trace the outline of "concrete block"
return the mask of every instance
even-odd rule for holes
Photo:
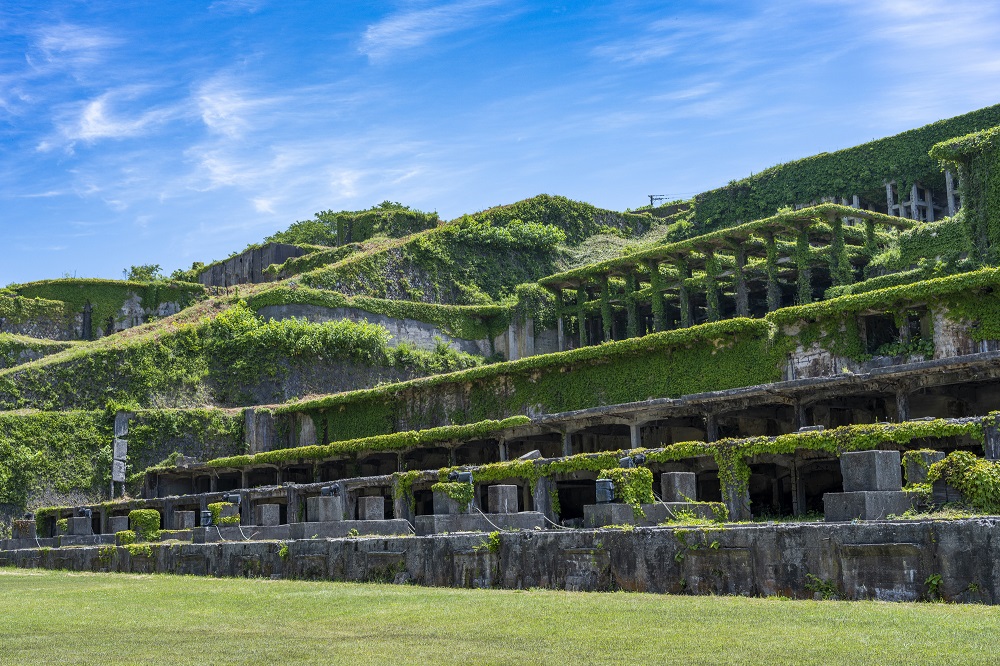
[[[254,507],[254,523],[258,526],[275,526],[280,525],[280,505],[276,504],[259,504]]]
[[[408,535],[412,533],[410,523],[403,519],[387,519],[370,521],[344,521],[320,523],[294,523],[288,526],[290,540],[313,539],[342,538],[356,535],[361,536],[378,535],[382,536],[403,535]]]
[[[620,503],[611,503],[607,504],[584,505],[584,527],[593,528],[609,525],[638,525],[642,519],[635,517],[632,506]]]
[[[91,518],[85,517],[72,517],[68,519],[68,526],[67,535],[78,536],[91,536],[93,535]]]
[[[922,483],[926,482],[927,478],[928,469],[930,465],[938,461],[942,460],[945,456],[944,452],[935,451],[931,452],[921,452],[916,455],[919,461],[912,459],[912,455],[905,465],[905,474],[907,484]]]
[[[545,528],[545,520],[544,515],[538,512],[521,512],[505,514],[456,514],[430,515],[416,516],[415,521],[415,528],[417,536],[424,536],[438,533],[473,532],[489,532],[501,530],[541,530]]]
[[[307,497],[306,504],[307,522],[332,522],[344,520],[344,506],[342,497],[325,496]]]
[[[124,531],[129,529],[129,521],[128,516],[112,516],[107,518],[106,526],[107,533],[114,534],[120,531]]]
[[[695,473],[687,472],[664,472],[661,477],[661,498],[663,502],[688,502],[696,500],[697,488],[697,478]]]
[[[856,452],[843,453],[840,458],[844,493],[871,491],[899,491],[902,487],[901,459],[899,451],[883,451],[872,450]]]
[[[12,539],[29,539],[34,540],[37,536],[35,520],[14,520],[12,527]]]
[[[195,527],[196,523],[194,511],[173,511],[173,525],[172,529],[177,530],[191,529]]]
[[[961,492],[943,480],[938,480],[932,486],[932,503],[936,506],[940,506],[952,503],[962,503],[964,500]]]
[[[823,496],[825,520],[829,522],[860,520],[881,520],[893,515],[897,516],[914,507],[917,499],[915,494],[899,491],[858,491],[860,492],[828,493]]]
[[[433,492],[433,507],[434,515],[456,515],[469,513],[472,505],[465,507],[460,506],[458,502],[453,499],[446,494],[441,492]]]
[[[360,497],[357,499],[358,515],[358,519],[364,521],[376,521],[385,519],[385,499],[381,496],[371,496],[367,497]]]
[[[509,514],[518,512],[518,494],[519,490],[518,486],[512,485],[494,485],[488,487],[488,503],[489,511],[496,514]]]

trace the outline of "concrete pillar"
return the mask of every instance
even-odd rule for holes
[[[500,462],[504,462],[509,459],[509,455],[507,443],[503,440],[498,440],[498,454]]]
[[[557,348],[559,352],[565,351],[566,347],[565,344],[564,321],[564,317],[560,316],[557,320],[557,341],[558,346]]]
[[[766,261],[765,261],[767,280],[767,308],[769,312],[777,310],[780,306],[781,300],[781,295],[777,280],[777,251],[775,239],[773,233],[766,233],[764,236],[766,251]]]
[[[625,297],[627,316],[627,332],[626,337],[637,337],[641,335],[639,330],[638,315],[638,307],[634,297],[638,286],[638,280],[634,271],[630,271],[626,279],[626,290]]]
[[[686,279],[691,277],[691,270],[687,261],[682,260],[678,264],[680,275],[679,295],[680,317],[680,327],[685,328],[689,327],[693,324],[692,309],[689,290],[686,284]]]
[[[854,194],[852,198],[852,202],[851,206],[854,208],[859,209],[860,207],[860,202],[859,195]]]
[[[737,482],[732,482],[725,485],[723,489],[723,500],[727,508],[729,515],[729,520],[736,521],[749,520],[751,517],[749,492],[746,488],[739,488]]]
[[[218,492],[218,476],[213,472],[210,477],[209,492],[213,493]]]
[[[910,415],[909,402],[909,393],[907,389],[902,387],[896,389],[895,398],[896,398],[897,420],[901,422],[908,420]]]
[[[799,232],[796,243],[796,255],[795,260],[798,274],[797,278],[798,288],[799,304],[807,304],[812,302],[812,291],[810,255],[809,234],[808,227],[803,227]]]
[[[918,220],[920,219],[918,207],[918,188],[915,182],[911,187],[911,196],[910,215],[911,219]]]
[[[704,419],[705,419],[706,439],[707,442],[713,442],[718,440],[718,428],[717,419],[714,413],[706,413]]]
[[[894,209],[893,182],[888,180],[885,184],[886,191],[887,213],[889,215],[894,215],[893,209]]]
[[[516,324],[512,321],[508,327],[507,335],[508,361],[518,360],[518,348],[516,336]]]
[[[585,307],[587,300],[587,293],[582,285],[577,288],[577,312],[579,344],[581,348],[587,346],[586,320]]]
[[[933,194],[931,190],[924,188],[924,197],[926,205],[926,222],[935,222],[933,200]]]
[[[992,425],[984,428],[985,434],[984,444],[985,458],[992,461],[1000,460],[1000,429]]]
[[[632,449],[641,448],[642,444],[641,439],[641,424],[629,424],[630,432],[630,445]]]
[[[488,487],[488,512],[498,514],[512,514],[518,512],[518,503],[517,499],[518,487],[515,485],[492,485]]]
[[[563,434],[563,456],[568,456],[573,455],[573,447],[572,442],[573,432],[567,432]]]
[[[956,205],[955,194],[954,180],[952,172],[946,169],[945,173],[947,204],[948,216],[954,216],[957,211]]]
[[[651,307],[653,318],[653,326],[655,332],[665,331],[667,326],[662,292],[663,286],[662,276],[659,271],[659,262],[655,261],[649,261],[645,264],[650,275]]]
[[[555,523],[559,522],[559,515],[554,511],[552,503],[552,496],[555,495],[557,487],[554,481],[547,477],[540,477],[535,483],[534,493],[532,494],[535,511],[539,512]]]
[[[736,311],[737,317],[748,317],[749,313],[748,292],[745,275],[746,257],[746,250],[745,246],[741,244],[735,251],[735,259],[736,263],[735,270]]]

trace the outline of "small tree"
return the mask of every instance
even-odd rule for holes
[[[133,265],[128,269],[123,271],[128,281],[150,282],[163,279],[162,269],[159,264],[152,264],[148,265]]]

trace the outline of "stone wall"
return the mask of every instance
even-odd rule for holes
[[[249,249],[240,254],[210,266],[198,276],[198,282],[207,287],[228,287],[239,284],[258,283],[273,281],[274,277],[264,274],[263,270],[273,264],[281,264],[290,258],[302,256],[309,251],[294,245],[275,243],[269,243],[263,246]]]
[[[111,555],[97,548],[0,550],[0,564],[29,568],[232,576],[280,577],[345,581],[410,582],[428,586],[526,588],[537,587],[580,591],[619,590],[680,594],[724,594],[810,598],[826,595],[838,598],[912,601],[937,597],[947,601],[995,604],[1000,597],[1000,573],[993,565],[1000,555],[1000,547],[992,536],[1000,525],[998,518],[948,521],[891,521],[850,524],[799,523],[737,526],[722,528],[636,528],[630,531],[597,530],[501,532],[496,552],[485,547],[487,534],[399,538],[311,539],[288,542],[287,560],[279,556],[280,542],[234,542],[163,546],[153,544],[152,556],[132,555],[120,547]],[[940,584],[930,587],[926,581],[940,575]]]

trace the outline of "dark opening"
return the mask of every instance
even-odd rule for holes
[[[414,516],[425,515],[433,515],[433,493],[428,489],[413,491],[414,503]]]
[[[697,474],[697,497],[699,501],[708,501],[721,502],[722,498],[721,487],[717,471],[705,471]]]
[[[899,344],[899,330],[895,323],[894,317],[887,315],[872,315],[863,318],[866,348],[867,353],[875,355],[884,354],[890,351],[890,347]]]
[[[556,483],[559,502],[559,516],[562,521],[577,519],[582,519],[584,515],[583,509],[584,505],[596,503],[596,482],[592,481],[565,481]]]
[[[843,492],[843,484],[839,460],[816,462],[800,473],[799,478],[804,487],[805,505],[803,509],[807,512],[823,512],[824,508],[822,498],[825,493],[832,492]]]

